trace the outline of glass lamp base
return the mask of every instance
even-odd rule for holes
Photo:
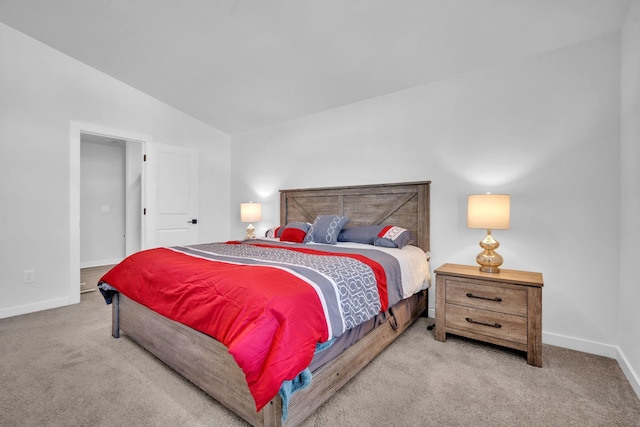
[[[250,225],[246,228],[246,235],[245,239],[250,240],[250,239],[254,239],[256,238],[255,233],[255,229],[253,225],[252,224],[248,224]]]
[[[476,261],[480,266],[480,271],[488,273],[499,273],[500,269],[499,268],[503,263],[503,257],[494,251],[500,246],[499,242],[492,237],[491,230],[487,230],[488,233],[484,240],[480,241],[480,246],[485,250],[476,256]]]

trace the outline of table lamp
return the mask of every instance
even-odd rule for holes
[[[261,204],[259,203],[247,202],[249,203],[242,203],[240,208],[241,212],[241,222],[249,223],[246,229],[247,233],[246,235],[246,239],[255,239],[254,227],[251,223],[261,221]]]
[[[467,226],[470,228],[476,228],[487,229],[487,235],[479,244],[484,250],[476,257],[476,261],[480,266],[480,271],[490,273],[498,273],[503,262],[503,257],[494,251],[499,247],[499,242],[494,239],[491,233],[492,229],[509,229],[510,225],[510,195],[500,194],[488,194],[468,195],[468,211]]]

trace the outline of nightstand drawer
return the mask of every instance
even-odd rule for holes
[[[493,286],[485,284],[476,284],[456,279],[447,279],[446,286],[446,303],[459,305],[521,316],[527,316],[527,291],[523,289],[515,289]]]
[[[527,318],[508,314],[504,314],[490,311],[450,304],[446,304],[445,324],[447,329],[466,331],[472,333],[501,339],[521,344],[527,344]]]

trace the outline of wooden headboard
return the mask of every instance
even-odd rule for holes
[[[328,214],[336,214],[350,217],[349,225],[372,225],[376,224],[395,225],[412,231],[417,237],[416,245],[425,251],[430,251],[430,181],[416,182],[319,188],[280,190],[280,224],[285,225],[291,222],[307,222],[312,223],[317,215]]]

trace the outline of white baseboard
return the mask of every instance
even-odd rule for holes
[[[615,359],[618,363],[637,396],[640,398],[640,375],[635,371],[622,351],[616,346],[550,333],[542,332],[542,343],[556,346]],[[428,316],[435,319],[435,308],[428,308]]]
[[[620,368],[631,385],[639,399],[640,397],[640,377],[637,372],[633,368],[624,354],[617,346],[579,339],[551,333],[542,332],[542,343],[548,344],[583,352],[611,358],[617,361]]]
[[[640,398],[640,377],[638,374],[629,363],[623,352],[619,350],[616,358],[627,379],[638,397]]]
[[[552,345],[569,349],[616,359],[619,350],[616,346],[565,336],[557,334],[543,332],[542,337],[542,343]]]
[[[51,309],[69,305],[74,303],[67,297],[57,299],[38,302],[36,303],[2,309],[0,309],[0,319],[5,318],[41,311]]]
[[[543,336],[542,340],[544,344],[548,344],[583,352],[611,358],[616,360],[637,396],[640,398],[640,377],[630,364],[624,354],[619,347],[615,346],[591,341],[578,339],[561,335],[543,332]]]

